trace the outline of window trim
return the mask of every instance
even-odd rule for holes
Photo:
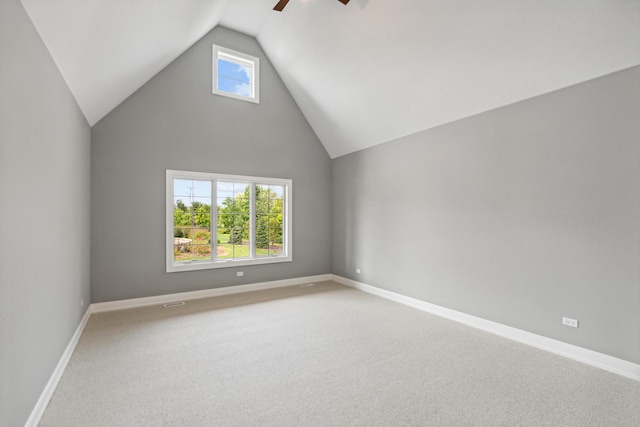
[[[198,270],[278,263],[292,261],[292,180],[288,179],[246,176],[175,170],[167,169],[166,174],[166,263],[166,273]],[[252,206],[250,218],[251,225],[250,236],[250,252],[252,258],[174,262],[174,179],[185,179],[208,180],[212,182],[211,234],[215,236],[214,229],[217,225],[217,211],[214,207],[216,202],[216,181],[239,181],[251,184],[252,192],[251,204]],[[283,255],[264,257],[255,257],[255,188],[256,184],[284,185],[283,202],[283,213],[284,217],[283,230]],[[217,239],[211,238],[212,255],[216,253]]]
[[[218,95],[259,104],[259,58],[214,44],[212,47],[212,93]],[[224,91],[218,90],[218,60],[220,55],[241,63],[245,63],[252,67],[253,74],[251,78],[252,96],[248,97],[243,96]]]

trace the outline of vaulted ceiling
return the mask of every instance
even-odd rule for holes
[[[640,64],[640,0],[351,0],[346,7],[336,0],[291,0],[282,13],[271,11],[277,0],[21,0],[52,55],[90,124],[94,124],[218,24],[256,37],[332,158],[639,64]]]

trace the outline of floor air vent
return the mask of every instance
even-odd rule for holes
[[[310,287],[315,286],[315,283],[306,283],[308,284],[304,284],[298,285],[301,287]]]
[[[185,302],[173,302],[175,303],[170,303],[164,304],[164,307],[167,308],[171,308],[180,306],[184,306],[185,304]]]

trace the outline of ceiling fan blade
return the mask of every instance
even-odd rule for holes
[[[280,0],[273,9],[274,10],[279,11],[281,12],[287,4],[289,0]],[[341,1],[343,0],[339,0]]]
[[[287,4],[290,1],[288,0],[280,0],[273,9],[274,10],[279,11],[281,12]],[[347,3],[351,0],[339,0],[342,4],[347,5]]]

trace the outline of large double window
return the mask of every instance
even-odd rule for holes
[[[264,178],[171,170],[167,170],[166,221],[166,269],[170,272],[291,261],[291,201],[292,181],[288,179]]]

